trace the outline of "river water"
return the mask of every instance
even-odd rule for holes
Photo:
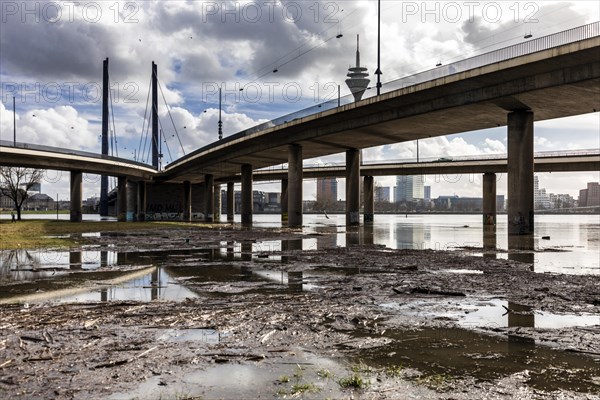
[[[394,249],[423,249],[463,251],[473,255],[509,259],[529,263],[534,271],[542,273],[556,273],[600,275],[600,215],[535,215],[535,235],[524,242],[509,243],[507,231],[507,215],[499,215],[495,232],[484,232],[481,215],[471,214],[448,215],[442,214],[405,214],[375,215],[373,226],[346,229],[344,214],[306,214],[304,218],[303,233],[319,235],[315,238],[307,238],[298,245],[304,250],[361,244],[381,245]],[[264,228],[281,227],[281,216],[258,214],[254,216],[254,226]],[[281,251],[281,241],[263,241],[254,245],[254,251]],[[57,219],[55,214],[24,214],[23,219]],[[114,218],[101,218],[96,214],[84,214],[84,221],[114,220]],[[64,258],[67,263],[69,257],[68,253],[51,258]],[[59,214],[59,219],[68,220],[69,214]],[[10,218],[10,214],[3,213],[0,218]],[[236,223],[240,222],[240,216],[236,214]]]
[[[357,229],[345,229],[345,215],[304,215],[304,233],[324,233],[323,239],[304,240],[303,249],[308,250],[313,246],[321,247],[342,246],[357,244],[370,244],[381,245],[394,249],[414,249],[457,250],[466,251],[474,255],[483,255],[485,248],[497,249],[485,255],[530,263],[534,271],[573,274],[583,274],[600,275],[600,214],[582,215],[535,215],[535,233],[532,239],[524,243],[519,241],[509,246],[506,215],[498,215],[496,231],[484,234],[481,215],[471,214],[447,215],[409,214],[375,215],[373,227],[363,226]],[[279,215],[254,215],[254,225],[261,227],[281,227]]]

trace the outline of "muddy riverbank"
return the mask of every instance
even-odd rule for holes
[[[393,250],[359,241],[360,232],[349,232],[346,248],[332,246],[326,233],[308,235],[281,229],[238,230],[224,227],[217,229],[162,229],[158,232],[123,232],[80,236],[70,253],[93,250],[114,252],[116,262],[94,265],[74,256],[66,267],[34,266],[29,269],[45,269],[43,279],[2,280],[0,339],[0,394],[2,398],[143,398],[362,398],[366,399],[395,398],[600,398],[600,283],[597,276],[535,273],[526,263],[496,258],[495,252],[481,249],[448,252],[424,250]],[[120,285],[137,286],[151,294],[148,300],[112,299],[107,294]],[[84,293],[98,293],[98,301],[88,301]],[[182,293],[169,298],[160,295],[173,289]],[[136,282],[129,274],[138,274],[149,278]],[[56,295],[58,289],[70,294]]]

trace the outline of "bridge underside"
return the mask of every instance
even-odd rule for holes
[[[184,162],[176,162],[157,178],[164,181],[177,182],[203,182],[205,173],[220,179],[240,174],[241,165],[250,164],[255,169],[286,163],[288,159],[287,145],[291,142],[301,145],[304,159],[340,153],[350,149],[359,149],[502,126],[506,126],[508,112],[515,110],[532,110],[535,122],[595,112],[600,108],[600,38],[594,38],[471,70],[381,95],[379,101],[373,98],[286,123],[230,143],[224,148],[214,148],[190,157]]]

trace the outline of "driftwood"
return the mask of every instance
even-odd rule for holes
[[[451,296],[466,297],[465,293],[454,291],[448,291],[442,290],[432,289],[421,287],[416,287],[411,289],[410,293],[426,294],[435,295],[447,296]]]
[[[140,358],[159,347],[160,346],[155,346],[133,357],[128,359],[118,360],[106,363],[96,365],[90,369],[93,369],[108,368],[125,364],[136,360]]]

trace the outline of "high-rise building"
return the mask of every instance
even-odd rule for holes
[[[374,201],[377,202],[390,202],[390,187],[388,187],[376,186],[374,192]]]
[[[337,182],[337,178],[318,178],[317,181],[317,202],[336,202],[338,199]]]
[[[539,179],[537,175],[534,175],[534,209],[546,209],[550,208],[550,199],[547,193],[545,188],[539,188]]]
[[[599,182],[587,182],[587,188],[579,190],[578,207],[589,207],[600,206],[600,186]]]
[[[424,199],[424,175],[418,175],[416,176],[397,176],[396,180],[395,195],[395,202],[418,201],[416,200]]]
[[[431,198],[431,186],[424,186],[424,200],[429,201]]]

